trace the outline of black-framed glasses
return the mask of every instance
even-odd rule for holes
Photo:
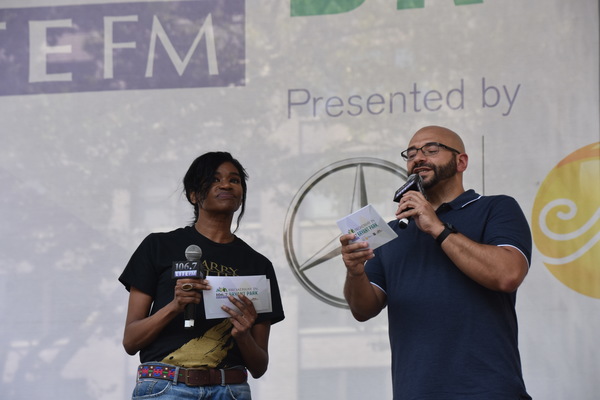
[[[426,144],[419,148],[413,147],[407,149],[400,153],[402,157],[405,161],[412,161],[416,157],[419,150],[423,153],[424,156],[431,156],[436,154],[440,151],[440,147],[456,153],[457,154],[462,154],[457,150],[441,143],[435,142],[426,143]]]

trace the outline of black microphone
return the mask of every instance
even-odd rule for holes
[[[425,197],[425,193],[422,184],[422,179],[420,175],[416,174],[411,174],[407,179],[407,181],[395,192],[393,200],[395,202],[399,202],[403,194],[411,190],[421,192]],[[403,218],[398,221],[400,229],[404,229],[408,226],[409,218]]]
[[[201,269],[201,265],[200,261],[202,257],[202,251],[200,247],[196,245],[189,245],[185,251],[185,257],[187,261],[175,261],[172,265],[172,279],[190,278],[203,279],[204,275]],[[186,304],[184,311],[184,328],[189,329],[193,328],[195,324],[196,305],[194,303]]]

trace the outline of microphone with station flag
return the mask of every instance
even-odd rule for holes
[[[186,278],[203,279],[204,275],[202,271],[200,261],[202,257],[202,251],[200,247],[196,245],[189,245],[185,251],[185,255],[186,261],[174,261],[172,265],[172,278],[177,279]],[[193,328],[195,323],[196,305],[192,303],[186,305],[184,312],[184,328],[189,329]]]
[[[425,197],[425,193],[422,184],[422,179],[420,175],[416,174],[411,174],[407,179],[406,183],[404,184],[395,192],[393,200],[395,202],[399,202],[403,194],[411,190],[421,192]],[[398,221],[400,229],[404,229],[408,226],[409,218],[403,218]]]

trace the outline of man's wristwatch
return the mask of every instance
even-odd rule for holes
[[[448,236],[453,233],[458,233],[457,229],[451,224],[449,223],[443,223],[444,227],[444,229],[435,239],[440,246],[442,243],[447,237]]]

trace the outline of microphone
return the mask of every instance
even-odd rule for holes
[[[424,190],[422,184],[422,179],[420,175],[416,174],[411,174],[407,179],[407,181],[395,192],[393,200],[395,202],[399,202],[403,194],[411,190],[418,191],[424,195],[425,195]],[[398,221],[400,229],[404,229],[408,226],[409,218],[403,218]]]
[[[185,251],[185,255],[186,261],[174,261],[172,265],[172,279],[190,278],[203,279],[204,275],[201,269],[201,265],[200,261],[202,257],[202,251],[200,247],[196,245],[189,245]],[[196,304],[191,303],[186,305],[184,312],[184,328],[189,329],[193,328],[195,324]]]
[[[191,261],[200,261],[200,260],[202,256],[202,251],[200,247],[196,245],[191,245],[186,248],[185,253],[186,260]]]

